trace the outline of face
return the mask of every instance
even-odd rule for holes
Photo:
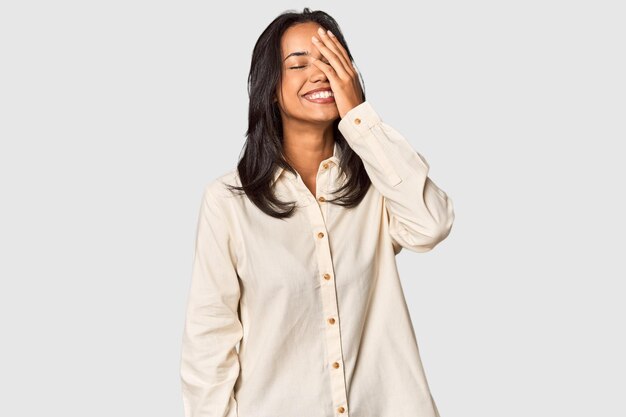
[[[324,72],[311,63],[314,57],[327,64],[330,63],[313,44],[311,37],[318,36],[317,29],[321,26],[316,23],[308,22],[294,25],[285,31],[281,40],[282,76],[282,83],[277,87],[276,96],[283,118],[316,123],[330,123],[340,116],[334,99],[308,99],[303,96],[311,90],[321,88],[330,88],[330,83]],[[295,52],[303,52],[306,54],[290,55]]]

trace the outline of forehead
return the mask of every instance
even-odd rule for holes
[[[317,52],[317,48],[315,48],[311,39],[313,35],[319,37],[317,31],[320,26],[319,24],[310,22],[293,25],[283,33],[281,40],[281,50],[283,59],[292,52],[301,51],[309,51],[309,53]]]

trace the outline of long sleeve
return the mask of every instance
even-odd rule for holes
[[[403,248],[418,252],[425,252],[432,249],[449,235],[454,219],[454,210],[452,200],[428,177],[429,165],[423,156],[413,149],[410,143],[396,130],[382,121],[369,102],[365,101],[349,111],[339,123],[338,128],[352,149],[362,160],[374,187],[382,194],[389,221],[389,231],[396,255]]]
[[[185,417],[237,417],[237,405],[233,389],[240,370],[239,358],[235,347],[242,337],[242,327],[238,314],[240,290],[228,228],[223,215],[220,214],[216,199],[207,185],[204,192],[198,220],[191,283],[186,312],[186,317],[182,341],[182,350],[180,370]]]

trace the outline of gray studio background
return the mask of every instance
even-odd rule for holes
[[[454,199],[456,218],[451,235],[431,253],[402,252],[397,259],[430,388],[443,417],[552,417],[625,416],[624,261],[625,212],[623,146],[626,136],[626,82],[624,10],[614,1],[524,1],[382,2],[340,1],[218,3],[126,0],[122,1],[7,1],[0,4],[0,236],[1,416],[183,416],[178,370],[185,302],[190,282],[195,230],[203,185],[236,166],[247,126],[247,78],[253,44],[270,21],[285,9],[325,9],[339,21],[364,79],[368,99],[386,122],[400,131],[429,160],[431,178]]]

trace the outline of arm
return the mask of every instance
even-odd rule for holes
[[[194,260],[182,342],[182,352],[180,370],[185,417],[236,417],[237,409],[233,389],[240,370],[239,358],[235,346],[242,336],[242,327],[238,315],[238,308],[240,293],[238,278],[234,265],[227,225],[219,212],[214,197],[207,188],[204,192],[197,225]]]
[[[389,231],[396,255],[403,247],[416,252],[425,252],[432,249],[449,235],[454,219],[454,211],[452,201],[428,176],[429,166],[423,156],[414,150],[408,141],[395,129],[384,123],[368,101],[364,101],[346,113],[337,126],[352,149],[362,160],[373,185],[383,196],[383,202],[389,217]]]

